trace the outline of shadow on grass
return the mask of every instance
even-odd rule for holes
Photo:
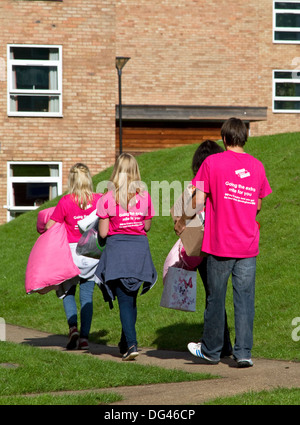
[[[191,325],[178,323],[157,330],[158,337],[153,342],[153,346],[157,346],[157,348],[151,348],[144,350],[144,355],[151,358],[155,358],[163,360],[185,360],[187,364],[193,364],[197,365],[202,364],[207,365],[207,362],[193,356],[189,352],[186,345],[193,339],[196,343],[199,338],[192,338],[192,335],[197,335],[198,331],[202,332],[203,328],[203,324],[197,325]],[[25,338],[22,344],[43,348],[61,349],[61,351],[66,351],[68,336],[56,334],[57,335],[49,335],[42,337]],[[96,342],[91,342],[88,352],[93,355],[107,355],[114,358],[120,358],[119,347],[107,345],[107,341],[102,337],[109,333],[105,330],[101,330],[93,333],[95,338]],[[226,364],[230,367],[236,367],[236,363],[230,358],[225,358],[220,361]],[[68,352],[83,353],[86,351],[74,349]]]
[[[44,337],[25,338],[22,344],[29,345],[37,347],[52,348],[61,348],[65,349],[68,341],[68,335],[52,334],[54,335],[48,335]],[[108,340],[102,337],[106,336],[109,332],[106,330],[99,330],[98,332],[94,332],[90,334],[91,338],[90,337],[90,341],[98,345],[105,346],[107,345]]]
[[[187,352],[187,344],[192,341],[197,342],[200,340],[203,330],[203,323],[195,324],[187,324],[182,322],[159,328],[155,331],[157,336],[152,342],[150,346],[154,349],[149,351],[148,355],[153,356],[159,355],[156,351],[160,350],[169,351],[171,357],[174,350],[174,357],[178,356],[182,352],[184,359]],[[115,356],[120,356],[118,347],[113,347],[108,345],[108,340],[106,337],[110,331],[102,329],[96,332],[92,332],[89,337],[90,345],[90,351],[92,354],[105,353],[109,353]],[[52,348],[59,348],[65,350],[68,340],[68,336],[66,335],[54,334],[40,337],[25,338],[23,344],[37,347]]]
[[[37,347],[50,347],[48,348],[54,347],[65,348],[67,343],[68,338],[64,335],[49,335],[45,337],[42,337],[25,338],[23,343],[21,344]]]
[[[156,333],[157,337],[153,340],[152,345],[156,347],[159,350],[164,350],[187,351],[187,344],[190,342],[196,342],[200,341],[203,331],[203,323],[195,324],[180,323],[176,323],[171,325],[157,329]]]

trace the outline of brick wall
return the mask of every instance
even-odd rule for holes
[[[259,70],[258,77],[260,82],[258,95],[260,103],[268,106],[268,118],[266,122],[258,123],[252,126],[252,135],[273,134],[285,132],[296,132],[300,130],[299,121],[300,123],[300,115],[296,113],[295,114],[285,113],[272,113],[272,71],[276,69],[292,70],[296,67],[292,65],[293,59],[300,56],[300,46],[296,44],[276,44],[272,42],[273,38],[273,2],[270,0],[262,0],[258,2],[259,24],[258,33],[259,31]]]
[[[94,174],[112,164],[115,157],[115,106],[118,102],[117,75],[115,68],[115,56],[131,56],[122,73],[122,104],[154,105],[263,106],[268,106],[268,120],[251,124],[251,135],[271,134],[299,130],[299,114],[272,114],[272,69],[292,69],[292,60],[299,56],[299,45],[279,45],[272,42],[273,0],[88,0],[39,1],[27,0],[1,0],[0,9],[0,223],[6,222],[6,211],[3,207],[6,203],[6,161],[30,160],[63,161],[63,183],[64,189],[69,168],[76,161],[86,162]],[[23,44],[50,44],[63,46],[63,118],[25,118],[7,117],[6,45]]]
[[[0,175],[1,182],[0,199],[0,223],[6,222],[6,211],[3,207],[6,203],[6,161],[63,161],[63,190],[65,190],[69,168],[77,161],[84,162],[90,167],[91,173],[95,174],[113,163],[115,156],[115,102],[114,95],[117,90],[117,74],[115,68],[115,0],[65,0],[61,2],[18,0],[2,0],[0,4],[0,65],[6,64],[7,44],[44,44],[63,45],[63,118],[7,117],[7,90],[6,71],[0,74]]]
[[[217,0],[118,0],[117,5],[117,54],[131,57],[123,72],[123,102],[129,104],[215,105],[222,106],[268,106],[268,122],[252,123],[251,128],[251,135],[260,135],[299,130],[299,114],[272,114],[272,69],[290,69],[292,58],[300,56],[299,45],[284,45],[272,44],[273,0]]]
[[[137,0],[133,1],[121,0],[117,2],[117,50],[119,54],[132,56],[124,70],[123,97],[125,103],[196,105],[260,105],[254,89],[257,85],[257,75],[258,65],[256,60],[258,52],[257,11],[258,1],[235,0],[230,2],[224,0],[214,1],[204,1],[178,0],[172,1],[150,0]]]

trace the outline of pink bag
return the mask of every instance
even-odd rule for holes
[[[41,234],[45,232],[45,226],[46,224],[49,220],[55,209],[55,207],[52,207],[45,209],[38,212],[37,223],[37,232]]]
[[[173,267],[182,268],[188,270],[194,270],[202,261],[204,257],[196,257],[188,256],[185,251],[182,241],[179,238],[170,251],[165,261],[163,268],[163,283],[165,280],[165,278],[168,271],[169,267]]]
[[[30,253],[27,265],[25,277],[25,289],[28,294],[35,292],[43,294],[53,290],[58,290],[61,283],[66,281],[79,275],[81,270],[74,264],[71,252],[67,238],[67,234],[64,223],[56,223],[48,230],[40,235],[35,243]],[[45,212],[42,216],[46,216],[48,211],[44,210]]]
[[[198,264],[199,266],[203,260],[203,257],[201,256],[188,256],[183,245],[180,252],[180,255],[184,264],[185,264],[188,268],[193,270],[197,268]]]

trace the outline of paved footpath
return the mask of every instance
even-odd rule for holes
[[[226,358],[217,365],[201,364],[201,361],[187,352],[178,352],[148,348],[139,348],[139,356],[135,361],[143,365],[153,365],[166,368],[179,369],[191,372],[208,373],[219,376],[219,379],[191,382],[122,387],[106,389],[99,389],[99,392],[117,392],[123,396],[124,400],[113,405],[186,405],[199,404],[218,397],[229,396],[250,391],[268,390],[280,387],[285,388],[300,388],[300,362],[291,362],[278,360],[254,359],[254,367],[243,369],[237,368],[235,362],[230,358]],[[65,351],[67,336],[55,335],[22,327],[6,324],[6,340],[12,342],[31,345],[37,347]],[[76,350],[79,355],[93,355],[105,360],[122,361],[117,347],[90,343],[90,354]]]

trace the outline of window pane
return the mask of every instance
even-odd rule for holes
[[[11,170],[11,176],[16,177],[49,177],[54,174],[50,171],[50,167],[52,171],[52,169],[56,169],[57,171],[55,175],[58,175],[58,165],[50,165],[52,166],[40,164],[13,164],[10,166]]]
[[[300,41],[300,29],[299,27],[299,32],[287,32],[275,31],[275,40],[278,41]]]
[[[57,71],[56,67],[40,66],[13,66],[12,70],[13,72],[13,89],[38,90],[58,90]]]
[[[275,9],[296,9],[300,10],[300,2],[295,3],[289,2],[275,2]]]
[[[291,79],[293,78],[292,73],[293,72],[287,71],[276,71],[274,74],[275,79]]]
[[[24,60],[58,60],[58,48],[49,48],[29,47],[11,47],[11,59]]]
[[[24,96],[20,95],[18,96],[11,96],[11,111],[26,112],[59,112],[59,96]]]
[[[279,27],[284,27],[299,28],[300,26],[300,15],[298,14],[293,14],[285,13],[283,14],[280,13],[276,14],[276,26]]]
[[[40,205],[46,201],[50,199],[50,183],[13,183],[14,199],[14,206],[31,206]]]
[[[275,110],[292,110],[296,111],[299,110],[300,112],[300,101],[275,101],[274,106],[275,106]]]
[[[276,83],[276,96],[293,97],[300,97],[300,84],[290,83]]]

